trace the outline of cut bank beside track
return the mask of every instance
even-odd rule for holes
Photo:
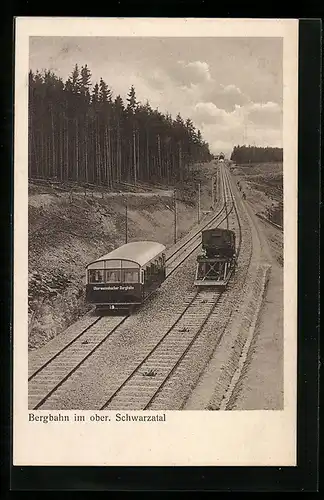
[[[36,357],[34,363],[30,363],[29,382],[29,406],[35,409],[40,408],[53,393],[115,332],[121,324],[125,322],[129,315],[121,317],[101,317],[93,319],[88,318],[87,325],[81,332],[73,335],[65,345],[59,347],[59,349],[47,349],[47,356],[42,358],[41,356]],[[222,173],[223,198],[224,202],[221,208],[208,222],[201,225],[198,231],[188,237],[169,254],[168,259],[168,277],[200,246],[200,231],[216,224],[220,225],[227,217],[229,211],[225,185],[224,175]]]

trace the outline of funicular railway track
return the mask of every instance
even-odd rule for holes
[[[129,314],[120,317],[103,316],[97,317],[80,332],[58,349],[49,349],[45,357],[40,356],[30,368],[29,379],[29,409],[41,409],[46,402],[82,365],[99,347],[109,339],[128,318]],[[162,358],[166,358],[166,353],[170,352],[168,362],[164,361],[165,366],[172,366],[162,380],[154,378],[154,384],[150,383],[150,398],[145,397],[145,408],[150,405],[155,396],[152,392],[153,385],[156,395],[165,383],[197,337],[200,331],[217,305],[220,297],[220,292],[210,294],[201,291],[196,293],[189,301],[185,309],[163,337],[140,362],[134,371],[124,379],[102,407],[112,407],[116,401],[124,398],[125,392],[129,393],[129,388],[138,375],[139,370],[143,369],[150,373],[150,365],[154,356],[159,356],[163,351]],[[228,216],[236,209],[228,180],[223,172],[222,179],[224,202],[217,214],[169,255],[167,262],[168,268],[168,277],[200,246],[200,231],[204,228],[219,225],[228,220]],[[187,332],[187,327],[182,326],[189,316],[193,317],[192,324],[195,329],[195,334],[182,335]],[[180,329],[181,341],[177,340],[177,333]],[[135,403],[132,398],[132,409]],[[157,379],[160,385],[156,387]],[[152,380],[148,375],[147,381]]]
[[[177,319],[168,329],[162,337],[116,389],[112,391],[110,396],[100,409],[105,410],[149,410],[190,349],[197,340],[204,327],[217,307],[224,292],[220,290],[199,290],[193,296]],[[228,178],[226,178],[225,195],[225,207],[226,216],[221,218],[217,225],[218,226],[224,221],[228,229],[228,218],[230,214],[234,215],[237,221],[238,237],[238,243],[237,256],[239,256],[241,245],[241,225]]]

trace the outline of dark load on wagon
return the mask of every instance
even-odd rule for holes
[[[202,233],[202,249],[204,253],[207,257],[222,256],[233,256],[235,252],[235,233],[229,230],[217,228],[205,230]]]

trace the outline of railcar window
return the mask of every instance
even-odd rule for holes
[[[121,281],[121,274],[120,270],[107,270],[106,273],[106,282],[111,283],[117,283]]]
[[[139,281],[139,277],[138,272],[137,270],[124,270],[123,275],[124,273],[123,280],[126,283],[135,283]]]
[[[103,283],[104,281],[104,271],[102,270],[89,270],[89,283]]]

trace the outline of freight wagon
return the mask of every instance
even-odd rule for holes
[[[197,287],[212,286],[216,286],[221,288],[225,288],[235,268],[236,262],[235,235],[233,231],[225,229],[215,228],[202,231],[202,253],[197,258],[196,274],[194,283]]]

